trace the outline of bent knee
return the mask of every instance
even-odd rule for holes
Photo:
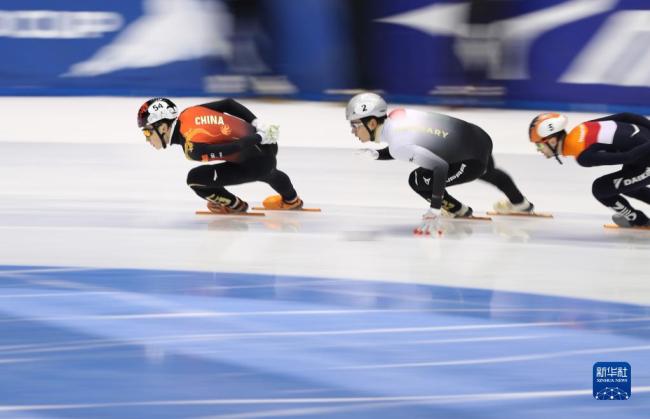
[[[415,190],[421,189],[421,186],[418,185],[417,176],[418,176],[417,169],[413,171],[412,171],[409,176],[408,181],[409,184],[412,189]]]
[[[619,194],[617,187],[617,179],[601,177],[596,179],[592,184],[592,192],[593,196],[597,197],[606,197],[615,195]]]
[[[188,186],[193,187],[193,185],[201,185],[205,184],[205,179],[207,172],[213,170],[208,166],[199,166],[190,170],[187,175],[186,182]],[[206,168],[208,169],[206,172]]]

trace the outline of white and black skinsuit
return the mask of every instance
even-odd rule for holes
[[[446,193],[446,187],[469,182],[478,178],[492,184],[505,193],[511,203],[521,202],[525,199],[509,175],[495,167],[492,155],[492,141],[489,135],[478,126],[462,120],[441,114],[410,109],[399,108],[391,111],[384,123],[378,141],[386,142],[389,146],[379,151],[379,160],[394,159],[411,162],[419,166],[409,175],[409,185],[429,203],[434,210],[443,207],[453,213],[461,208],[461,203]]]

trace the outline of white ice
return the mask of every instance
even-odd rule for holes
[[[497,165],[511,174],[524,193],[540,210],[554,213],[554,219],[518,218],[496,218],[492,221],[452,221],[450,231],[440,238],[415,237],[411,233],[428,205],[408,187],[407,176],[413,168],[406,163],[358,160],[353,150],[361,146],[349,132],[342,103],[316,103],[243,101],[262,119],[281,125],[279,168],[288,173],[307,206],[323,208],[321,213],[268,213],[265,218],[198,216],[193,213],[204,205],[185,184],[186,172],[197,163],[187,161],[177,146],[158,152],[146,144],[135,123],[135,115],[142,99],[138,98],[5,98],[0,100],[0,111],[4,121],[0,134],[0,265],[14,265],[178,269],[303,275],[473,287],[643,304],[650,302],[650,277],[646,271],[650,232],[610,230],[602,228],[612,215],[591,196],[591,181],[609,168],[581,168],[568,158],[562,166],[537,154],[527,140],[527,126],[537,111],[426,108],[466,119],[482,126],[493,137]],[[489,184],[478,182],[449,189],[478,213],[491,209],[492,203],[504,197]],[[273,192],[265,184],[234,186],[232,191],[254,204]],[[570,113],[570,124],[602,115]],[[181,107],[202,103],[205,99],[185,98],[176,100]]]

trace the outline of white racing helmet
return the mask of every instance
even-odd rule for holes
[[[158,98],[153,98],[148,100],[139,108],[137,120],[139,128],[143,128],[146,126],[150,126],[162,120],[173,120],[177,118],[179,114],[177,106],[169,99],[160,97]]]
[[[379,118],[387,116],[387,103],[382,97],[374,93],[367,92],[358,94],[351,98],[346,107],[346,119],[349,121],[358,120],[372,116]]]

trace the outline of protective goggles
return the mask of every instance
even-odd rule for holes
[[[148,142],[151,136],[152,136],[154,132],[158,134],[161,139],[163,137],[162,136],[158,130],[161,124],[159,121],[158,123],[154,123],[151,127],[146,127],[142,128],[142,133],[146,138]]]
[[[350,126],[355,130],[356,130],[363,126],[363,122],[361,121],[350,121]]]

